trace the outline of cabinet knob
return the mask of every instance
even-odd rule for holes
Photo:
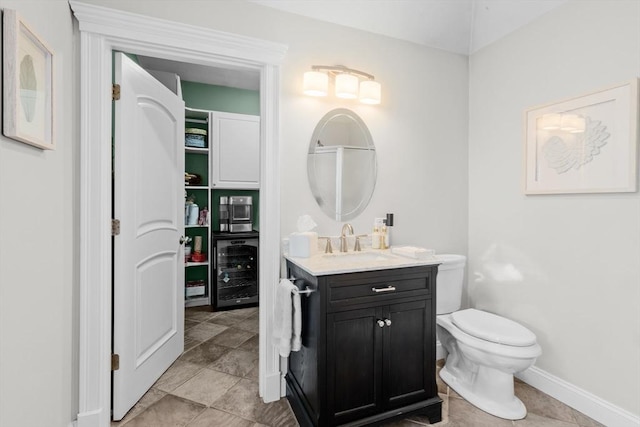
[[[184,236],[181,236],[179,240],[179,244],[182,245],[184,244],[186,240]]]
[[[389,326],[393,323],[392,322],[391,320],[387,318],[387,319],[384,320],[384,323],[387,325],[385,326]]]
[[[377,323],[380,328],[383,328],[385,326],[385,322],[383,320],[379,319],[378,318]]]

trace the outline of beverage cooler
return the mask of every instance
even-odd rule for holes
[[[255,305],[259,302],[258,282],[259,278],[258,264],[259,235],[257,231],[242,233],[213,233],[212,240],[214,266],[211,270],[212,278],[211,282],[213,286],[212,293],[212,304],[215,309],[231,308],[237,306]]]

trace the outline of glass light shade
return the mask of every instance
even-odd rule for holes
[[[328,83],[329,81],[328,74],[322,72],[316,71],[309,71],[304,73],[303,84],[303,90],[304,94],[312,96],[327,96],[328,92]]]
[[[357,76],[350,74],[346,74],[338,74],[335,79],[335,95],[340,98],[349,99],[354,99],[358,97],[358,91],[359,81]]]
[[[360,83],[359,99],[361,103],[368,104],[380,104],[381,100],[381,84],[373,80],[365,80]]]
[[[539,128],[545,130],[555,130],[560,129],[561,124],[562,116],[561,114],[553,113],[545,114],[541,117],[540,122]]]
[[[585,121],[583,117],[573,114],[563,114],[562,117],[560,128],[562,131],[566,131],[572,133],[579,133],[584,132],[585,128]]]

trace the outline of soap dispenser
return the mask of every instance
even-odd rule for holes
[[[381,236],[379,230],[379,229],[375,224],[374,226],[372,235],[371,246],[372,244],[372,249],[380,249],[381,247]]]
[[[384,221],[380,232],[380,248],[383,249],[388,249],[389,247],[388,243],[389,243],[388,239],[388,235],[386,223],[386,220],[382,220]]]
[[[383,220],[384,228],[384,232],[383,236],[384,240],[384,246],[387,250],[390,246],[390,236],[391,228],[394,224],[394,214],[392,213],[387,213],[386,215],[386,219]]]

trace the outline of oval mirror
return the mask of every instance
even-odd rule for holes
[[[361,213],[370,201],[375,187],[377,171],[376,152],[370,132],[360,117],[348,109],[335,109],[326,114],[319,122],[312,135],[308,153],[308,177],[310,186],[315,199],[322,211],[337,221],[345,221],[354,218]]]

